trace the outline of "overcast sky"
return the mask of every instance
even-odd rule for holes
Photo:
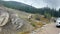
[[[60,0],[4,0],[7,1],[14,1],[21,2],[26,4],[31,5],[37,8],[40,8],[48,6],[48,7],[52,8],[56,8],[56,9],[60,8]]]

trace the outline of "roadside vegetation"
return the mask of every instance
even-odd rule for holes
[[[28,20],[30,24],[36,28],[39,28],[48,23],[50,23],[48,18],[44,18],[46,17],[44,15],[34,14],[31,19],[27,19],[27,22]]]

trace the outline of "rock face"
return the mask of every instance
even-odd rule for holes
[[[9,17],[9,14],[6,12],[0,11],[0,26],[4,26],[8,21]]]
[[[10,18],[11,20],[11,22],[14,26],[14,28],[18,29],[22,27],[24,23],[23,20],[20,19],[17,14],[11,14]]]
[[[0,31],[2,28],[2,32],[1,30],[0,34],[17,34],[17,32],[19,32],[26,31],[24,32],[29,31],[30,31],[34,29],[35,28],[26,21],[20,18],[19,18],[18,14],[15,13],[17,12],[10,10],[12,11],[7,11],[9,12],[2,10],[0,10]]]

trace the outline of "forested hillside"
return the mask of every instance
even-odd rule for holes
[[[15,1],[3,1],[0,3],[7,7],[20,10],[28,12],[29,12],[33,13],[31,12],[36,11],[36,8],[25,4],[24,3],[20,3]]]
[[[48,16],[52,16],[56,17],[60,16],[59,13],[60,15],[60,10],[57,11],[57,10],[53,8],[54,9],[50,9],[49,7],[40,8],[36,8],[32,6],[22,3],[14,1],[0,1],[0,3],[9,8],[11,8],[23,11],[30,13],[36,13],[41,14],[46,16],[50,15]]]

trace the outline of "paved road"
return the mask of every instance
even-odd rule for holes
[[[31,33],[32,34],[60,34],[60,28],[57,28],[55,24],[56,23],[52,23],[47,25],[46,25],[40,29],[35,32]]]
[[[60,32],[60,28],[57,28],[55,24],[56,23],[53,23],[46,25],[43,29],[40,34],[59,34]]]

